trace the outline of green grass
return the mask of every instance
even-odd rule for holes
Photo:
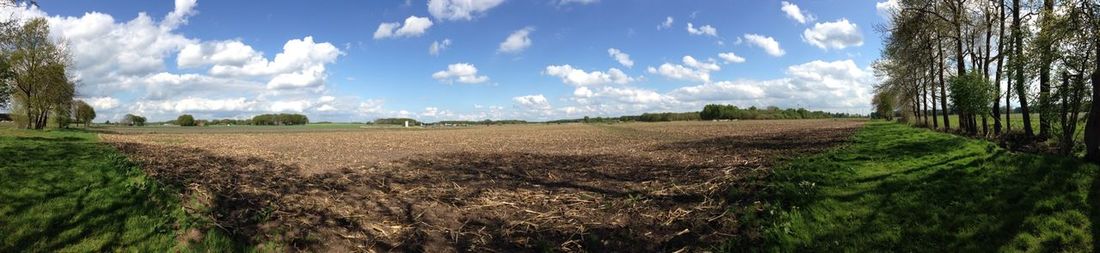
[[[32,131],[0,126],[0,252],[29,251],[93,252],[112,251],[151,252],[178,251],[205,251],[209,249],[232,249],[234,243],[213,231],[201,242],[190,244],[177,242],[177,232],[196,225],[182,210],[176,195],[144,176],[143,172],[111,147],[99,142],[94,134],[80,131]]]
[[[1099,222],[1097,168],[1074,159],[1008,152],[990,143],[893,123],[869,123],[855,136],[852,144],[825,153],[792,160],[775,170],[762,194],[769,205],[761,221],[766,249],[790,252],[905,252],[1068,251],[1073,252],[1092,251],[1094,238],[1099,235],[1092,223]]]

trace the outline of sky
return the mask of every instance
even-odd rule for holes
[[[21,18],[44,17],[49,21],[52,38],[65,44],[74,62],[69,73],[79,82],[78,97],[95,107],[99,121],[120,119],[128,113],[146,116],[151,121],[168,120],[187,113],[202,119],[247,118],[260,113],[303,113],[315,121],[361,122],[384,117],[411,117],[425,121],[504,119],[543,120],[665,112],[697,111],[709,103],[755,106],[803,107],[814,110],[856,113],[869,113],[873,86],[878,80],[869,66],[878,58],[882,41],[876,27],[886,23],[888,11],[897,0],[712,0],[670,1],[648,0],[404,0],[382,1],[174,1],[39,1],[39,7],[20,6],[0,8],[0,17]]]

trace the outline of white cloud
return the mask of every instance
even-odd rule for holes
[[[691,103],[710,103],[714,102],[761,106],[772,105],[783,107],[807,107],[813,109],[837,109],[866,108],[870,103],[870,94],[876,80],[871,70],[859,68],[852,60],[833,61],[829,62],[818,60],[788,67],[785,78],[759,81],[753,80],[725,81],[678,88],[668,94],[680,101]]]
[[[381,23],[375,32],[373,38],[376,39],[392,38],[411,37],[418,37],[424,34],[433,24],[433,23],[430,19],[425,17],[410,16],[405,20],[403,25],[397,22],[389,23]]]
[[[455,64],[450,64],[446,70],[435,72],[432,77],[442,82],[450,83],[456,82],[472,84],[481,83],[489,80],[488,76],[478,76],[478,70],[474,65],[466,63],[457,63]]]
[[[548,110],[552,109],[552,107],[546,98],[541,94],[535,95],[529,95],[525,96],[513,97],[513,101],[522,108],[530,110]]]
[[[485,13],[489,10],[501,4],[505,0],[428,0],[428,12],[434,17],[441,20],[470,20]]]
[[[432,55],[438,55],[452,44],[452,42],[449,38],[441,41],[434,41],[429,48],[429,54]]]
[[[612,68],[605,72],[597,71],[587,72],[581,69],[577,69],[569,65],[552,65],[546,67],[545,74],[561,78],[562,82],[568,84],[578,86],[587,86],[608,84],[612,83],[619,84],[626,84],[635,80],[617,68]]]
[[[161,26],[168,30],[172,30],[183,24],[187,24],[187,18],[196,14],[195,8],[197,4],[197,0],[175,0],[175,9],[166,16],[164,20],[161,24]]]
[[[721,69],[713,59],[711,59],[705,62],[698,60],[691,56],[685,56],[681,59],[684,65],[668,63],[664,63],[658,67],[649,67],[646,71],[652,74],[658,74],[672,79],[693,81],[710,82],[710,72],[717,71]]]
[[[848,47],[859,46],[863,45],[863,40],[862,35],[856,24],[850,22],[846,19],[841,19],[834,22],[816,23],[813,28],[806,29],[803,33],[803,39],[808,43],[822,49],[843,49]]]
[[[686,28],[689,34],[696,35],[705,35],[714,37],[718,37],[717,29],[709,25],[704,25],[696,29],[693,24],[689,22]]]
[[[90,97],[88,98],[79,99],[85,101],[89,105],[93,107],[97,111],[104,111],[113,109],[117,108],[120,104],[119,100],[115,98],[111,97]]]
[[[799,6],[793,4],[786,1],[781,1],[782,6],[781,9],[786,15],[788,17],[796,21],[801,24],[804,24],[808,22],[812,22],[815,18],[807,12],[801,10]]]
[[[661,30],[671,28],[672,24],[673,26],[674,21],[673,17],[669,16],[667,16],[664,22],[657,26],[657,30]]]
[[[526,27],[512,33],[499,45],[498,52],[511,53],[518,53],[531,46],[532,42],[533,41],[529,38],[529,34],[534,31],[534,27]]]
[[[189,44],[183,47],[177,56],[177,66],[184,68],[191,68],[210,65],[234,65],[238,66],[243,65],[251,61],[256,61],[263,58],[261,53],[256,51],[250,46],[235,40],[229,41],[218,41]]]
[[[898,0],[887,0],[885,1],[876,3],[876,9],[879,15],[884,18],[889,18],[893,16],[900,8],[900,4],[899,4]]]
[[[634,62],[630,59],[630,55],[625,53],[618,49],[614,48],[610,48],[607,53],[619,63],[624,66],[630,68],[634,65]]]
[[[777,42],[774,38],[756,34],[745,34],[744,39],[750,44],[762,48],[768,54],[777,57],[782,56],[786,53],[780,46],[779,42]]]
[[[133,105],[134,112],[143,114],[148,113],[186,113],[207,112],[228,111],[233,112],[252,111],[256,109],[257,102],[246,98],[214,99],[188,97],[183,99],[156,101],[140,101]]]
[[[728,52],[724,53],[720,53],[718,57],[722,59],[727,63],[742,63],[746,61],[746,59],[740,56],[739,56],[732,52]]]
[[[383,111],[384,100],[371,99],[362,102],[359,104],[358,109],[359,114],[364,115],[376,115],[382,113]]]

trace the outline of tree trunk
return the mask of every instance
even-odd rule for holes
[[[945,59],[944,51],[942,47],[942,42],[937,35],[937,44],[939,60],[938,65],[939,75],[938,77],[939,79],[941,99],[941,107],[944,111],[943,115],[944,127],[944,131],[950,131],[951,127],[949,118],[948,105],[946,93],[946,85],[944,75],[945,70],[944,63]]]
[[[1040,123],[1039,136],[1040,139],[1045,139],[1051,137],[1051,121],[1054,115],[1052,114],[1053,110],[1050,95],[1050,75],[1053,58],[1052,46],[1053,42],[1052,34],[1046,29],[1051,29],[1050,20],[1054,10],[1054,0],[1043,0],[1043,6],[1040,15],[1040,26],[1042,30],[1039,35],[1038,42],[1040,56],[1039,85],[1040,92],[1039,97],[1039,125]]]
[[[1004,24],[1005,10],[1003,0],[998,0],[998,5],[999,13],[998,17],[999,21],[998,42],[997,50],[998,54],[997,59],[997,67],[995,71],[995,80],[993,84],[996,96],[994,97],[992,114],[993,118],[993,127],[995,135],[1001,135],[1002,126],[1000,116],[1000,101],[999,97],[1001,93],[1000,88],[1002,73],[1002,69],[1004,54],[1004,28],[1005,30]]]
[[[931,91],[931,103],[932,109],[931,109],[933,125],[934,130],[939,130],[939,122],[937,112],[936,98],[937,86],[935,82],[935,73],[936,69],[934,57],[931,46],[929,46],[928,50],[929,56],[928,61],[929,59],[928,77],[927,75],[928,81],[932,84],[930,85]]]
[[[1028,106],[1027,91],[1025,86],[1023,65],[1022,62],[1023,35],[1021,29],[1022,24],[1020,14],[1020,0],[1013,0],[1013,35],[1014,51],[1013,64],[1016,86],[1016,90],[1023,118],[1023,122],[1024,134],[1029,137],[1035,136],[1031,124],[1030,111]]]
[[[1100,163],[1100,103],[1096,102],[1100,100],[1100,61],[1098,61],[1098,65],[1094,71],[1092,77],[1092,101],[1088,119],[1086,124],[1085,133],[1086,155],[1086,159],[1095,163]],[[1097,50],[1100,54],[1100,43],[1097,43]]]
[[[1059,116],[1062,129],[1062,138],[1060,142],[1060,153],[1064,155],[1068,155],[1073,145],[1072,141],[1073,129],[1068,128],[1071,120],[1068,117],[1070,103],[1069,92],[1069,77],[1068,73],[1063,72],[1062,75],[1061,85],[1058,89],[1059,98],[1061,105]]]

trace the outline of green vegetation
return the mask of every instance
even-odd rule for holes
[[[1076,252],[1092,251],[1095,233],[1092,223],[1100,220],[1100,208],[1094,198],[1100,194],[1096,167],[1071,158],[1007,152],[991,143],[892,123],[871,123],[858,133],[851,144],[826,153],[795,159],[775,169],[764,188],[760,207],[763,211],[744,216],[743,221],[761,227],[765,247],[771,250],[794,252],[890,252],[929,251],[965,252],[981,251]]]
[[[120,124],[132,126],[144,126],[146,122],[146,118],[141,116],[130,114],[126,114]]]
[[[0,125],[0,165],[0,200],[0,252],[29,251],[93,252],[110,251],[161,252],[234,248],[232,241],[211,230],[203,240],[193,245],[181,245],[177,239],[177,233],[203,224],[186,216],[172,190],[163,188],[111,147],[98,142],[94,134],[69,130],[44,132],[14,129]]]
[[[195,126],[196,122],[193,116],[188,114],[182,114],[184,115],[180,115],[176,120],[175,123],[180,126]]]
[[[404,125],[407,121],[410,126],[413,125],[418,125],[421,123],[415,119],[407,118],[381,118],[373,121],[372,124],[389,125]]]
[[[252,117],[251,124],[256,125],[304,125],[309,123],[308,117],[304,115],[300,114],[263,114]]]
[[[699,114],[703,120],[736,119],[740,120],[747,119],[813,119],[851,117],[852,115],[837,113],[831,113],[820,111],[809,111],[802,108],[794,109],[790,108],[786,109],[781,109],[774,106],[770,106],[763,110],[761,110],[754,106],[747,109],[742,109],[736,106],[729,105],[707,104]]]

